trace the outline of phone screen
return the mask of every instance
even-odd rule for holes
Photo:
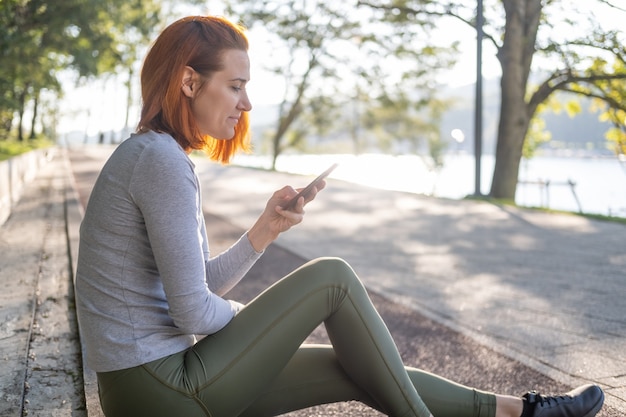
[[[322,173],[304,188],[295,196],[282,206],[285,209],[289,210],[293,208],[301,196],[304,196],[305,198],[318,183],[325,178],[339,165],[335,163]]]

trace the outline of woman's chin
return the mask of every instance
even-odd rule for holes
[[[221,135],[205,134],[216,140],[230,140],[234,138],[234,132],[233,132],[229,135],[231,136],[228,136],[224,134]]]

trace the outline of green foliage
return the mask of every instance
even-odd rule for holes
[[[417,152],[419,144],[427,143],[434,160],[438,159],[437,155],[444,149],[439,146],[438,126],[441,112],[436,105],[439,101],[432,99],[426,106],[424,102],[414,101],[401,92],[396,91],[389,95],[381,96],[369,108],[364,119],[364,127],[377,136],[377,142],[383,150],[389,151],[393,149],[394,144],[406,144],[413,152]]]
[[[626,155],[626,112],[622,110],[609,109],[601,116],[601,120],[608,120],[614,123],[614,127],[610,129],[606,132],[605,136],[609,143],[609,148],[617,155]]]
[[[30,140],[26,141],[8,140],[0,141],[0,161],[5,160],[17,155],[31,151],[31,150],[49,147],[53,145],[53,142],[48,139],[44,138],[40,138],[38,139]]]
[[[545,130],[546,123],[544,119],[543,119],[537,115],[531,119],[531,120],[525,141],[524,140],[522,154],[525,159],[529,159],[533,157],[540,146],[551,139],[551,133]]]
[[[571,118],[581,111],[580,106],[577,100],[563,101],[552,95],[543,102],[538,105],[534,115],[530,121],[528,131],[523,144],[522,155],[524,159],[529,159],[533,157],[538,149],[545,143],[551,140],[551,133],[545,129],[546,125],[545,120],[541,117],[547,110],[559,115],[564,109]]]
[[[444,141],[437,135],[430,135],[428,138],[428,143],[429,155],[431,159],[432,163],[431,170],[437,171],[444,167],[444,157],[445,151],[448,147],[448,143]]]
[[[244,1],[228,1],[228,14],[235,16],[247,27],[267,34],[273,53],[264,61],[268,70],[284,78],[285,84],[276,127],[272,137],[274,158],[289,147],[307,148],[301,144],[313,134],[320,136],[333,136],[340,140],[350,137],[357,153],[365,147],[365,136],[376,137],[378,149],[390,149],[395,141],[426,139],[422,126],[429,124],[419,120],[415,109],[428,107],[432,102],[434,69],[450,64],[446,49],[432,44],[424,34],[424,27],[433,27],[427,22],[419,22],[410,26],[392,25],[382,22],[380,14],[370,9],[357,7],[353,2],[306,1],[292,0],[280,2],[252,0]],[[372,126],[371,117],[375,112],[382,125]],[[414,65],[418,58],[421,65]]]
[[[596,82],[599,88],[606,92],[604,96],[596,98],[593,103],[593,109],[600,112],[599,119],[602,121],[610,121],[614,126],[606,132],[605,136],[609,143],[609,147],[617,156],[626,155],[626,79],[610,79]],[[626,62],[622,61],[616,61],[613,66],[614,72],[622,72],[626,71]]]
[[[60,94],[60,84],[57,77],[61,70],[74,69],[79,77],[97,76],[104,73],[112,72],[136,59],[135,51],[138,46],[147,43],[146,37],[153,32],[160,19],[157,0],[66,0],[62,1],[16,0],[1,0],[0,5],[0,110],[0,131],[9,132],[15,115],[19,115],[19,124],[28,101],[36,103],[41,91],[45,90]]]
[[[621,31],[606,31],[599,27],[595,27],[593,31],[586,39],[573,42],[578,46],[585,46],[589,49],[599,51],[597,56],[587,56],[580,54],[571,54],[569,58],[572,62],[579,63],[579,71],[569,70],[568,82],[561,81],[561,90],[592,98],[592,110],[600,113],[599,117],[600,121],[610,121],[614,126],[604,134],[609,143],[609,148],[614,151],[616,155],[626,155],[626,49]],[[566,109],[571,116],[582,112],[578,101],[569,101]]]
[[[626,225],[626,218],[624,217],[611,216],[589,213],[576,213],[539,207],[523,207],[524,209],[549,213],[555,213],[576,216],[602,221]],[[484,202],[500,206],[507,206],[518,207],[514,200],[506,199],[500,199],[482,195],[483,196],[468,195],[464,199],[474,201],[484,201]]]

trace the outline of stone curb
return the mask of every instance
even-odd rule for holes
[[[75,284],[75,278],[78,254],[79,234],[80,225],[83,215],[83,209],[80,203],[74,177],[71,169],[69,159],[65,157],[68,178],[72,187],[67,187],[65,199],[66,209],[66,219],[68,242],[68,252],[71,264],[72,280]],[[93,417],[104,417],[99,401],[97,380],[95,372],[86,366],[85,353],[83,346],[82,354],[84,390],[87,412],[88,416]],[[81,347],[83,345],[81,338]]]
[[[80,417],[85,415],[81,369],[80,344],[77,337],[77,327],[73,299],[73,287],[67,249],[66,216],[65,198],[68,188],[67,164],[64,154],[53,148],[30,157],[38,163],[32,164],[28,175],[21,176],[24,180],[19,201],[11,207],[11,213],[0,229],[0,250],[3,254],[0,263],[0,316],[0,351],[2,355],[2,371],[0,375],[0,415],[7,417],[22,417],[28,415],[57,417],[70,415]],[[46,163],[37,155],[46,155]]]

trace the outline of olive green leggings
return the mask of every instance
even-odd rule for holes
[[[371,302],[364,287],[349,265],[337,258],[321,258],[305,265],[272,286],[241,310],[224,329],[203,339],[188,350],[134,368],[98,374],[101,405],[107,417],[174,416],[251,417],[273,416],[314,405],[341,401],[358,400],[390,416],[429,416],[431,411],[435,417],[495,416],[495,395],[465,387],[426,372],[404,366],[390,333]],[[325,324],[332,346],[301,344],[320,323]]]

